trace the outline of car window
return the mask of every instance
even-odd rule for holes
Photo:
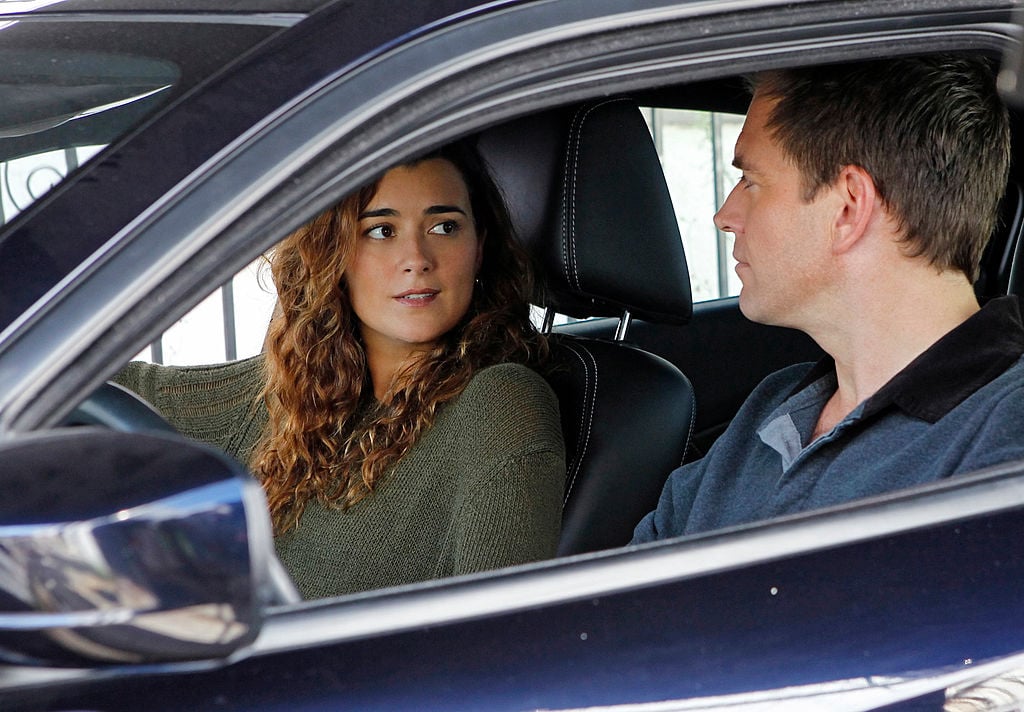
[[[280,28],[272,25],[258,26],[236,21],[220,24],[212,22],[190,26],[164,18],[149,18],[141,13],[113,15],[102,21],[71,21],[62,18],[0,21],[0,165],[0,225],[8,222],[108,145],[123,136],[157,110]]]
[[[732,256],[732,235],[717,230],[712,218],[738,180],[739,171],[732,166],[732,149],[743,122],[743,115],[706,111],[643,107],[643,112],[650,128],[667,177],[687,258],[694,301],[705,301],[738,295],[740,286]],[[141,360],[177,365],[212,363],[225,359],[245,358],[260,352],[274,301],[273,287],[265,261],[259,260],[240,272],[228,283],[212,294],[136,357]],[[553,322],[557,325],[579,321],[559,314]],[[534,316],[538,325],[543,321],[543,311],[537,310]]]
[[[71,49],[46,51],[16,48],[0,51],[0,59],[5,67],[0,89],[0,172],[3,182],[2,218],[5,222],[36,200],[99,150],[163,102],[181,75],[179,68],[170,62],[144,56]],[[0,31],[14,32],[17,28],[7,27]]]
[[[189,365],[208,364],[244,358],[260,353],[276,299],[267,259],[261,257],[248,265],[231,280],[212,293],[136,356],[136,360],[173,365]]]
[[[5,223],[38,199],[67,176],[72,171],[90,158],[103,148],[103,144],[76,147],[71,147],[50,151],[45,151],[0,162],[0,179],[2,186],[0,193],[0,223]]]

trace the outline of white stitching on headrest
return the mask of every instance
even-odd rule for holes
[[[562,218],[562,251],[563,267],[567,281],[576,291],[582,291],[577,259],[577,253],[575,240],[576,230],[576,187],[579,162],[579,151],[584,123],[594,111],[604,106],[618,102],[632,102],[623,98],[609,99],[577,111],[571,122],[569,140],[566,153],[565,178],[563,189],[563,202],[564,208]]]

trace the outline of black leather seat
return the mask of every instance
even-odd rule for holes
[[[990,298],[1007,294],[1021,295],[1024,287],[1024,244],[1020,239],[1024,226],[1024,189],[1015,181],[1011,180],[1000,203],[997,222],[991,239],[982,256],[981,265],[981,274],[975,284],[975,291],[980,300],[984,301]]]
[[[638,107],[627,100],[609,100],[573,111],[536,116],[486,131],[479,144],[507,198],[519,234],[536,259],[546,292],[542,303],[551,312],[577,317],[615,317],[620,319],[615,341],[553,334],[555,368],[548,379],[559,398],[568,463],[560,556],[628,544],[635,524],[655,506],[666,477],[684,459],[694,423],[694,390],[685,376],[668,361],[625,343],[629,321],[635,317],[660,323],[681,324],[691,318],[692,306],[687,266],[675,215],[653,141]]]
[[[1003,251],[1005,256],[1000,264],[1000,274],[1006,274],[1004,287],[1007,294],[1024,296],[1024,241],[1020,238],[1024,230],[1024,190],[1016,181],[1011,181],[1000,205],[999,223],[995,229],[1006,235]]]

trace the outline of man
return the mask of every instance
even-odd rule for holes
[[[741,312],[754,321],[800,329],[810,335],[829,356],[817,364],[791,366],[768,377],[753,392],[706,458],[672,472],[657,507],[635,528],[634,544],[831,505],[969,471],[1024,456],[1024,332],[1015,296],[993,300],[981,309],[971,288],[1006,185],[1010,150],[1007,114],[998,97],[989,67],[979,60],[944,56],[772,72],[755,77],[752,103],[735,148],[735,161],[743,176],[714,219],[719,228],[734,234]]]

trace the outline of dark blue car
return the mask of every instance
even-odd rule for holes
[[[670,469],[705,452],[761,378],[784,365],[818,358],[817,346],[799,332],[753,324],[739,315],[726,238],[709,220],[729,189],[731,147],[748,102],[741,75],[758,69],[939,51],[966,51],[1002,64],[1021,38],[1013,0],[496,0],[333,0],[8,0],[0,4],[0,647],[0,710],[588,710],[642,712],[677,710],[1024,710],[1024,464],[1019,462],[849,505],[640,547],[628,547],[633,525],[653,507]],[[276,559],[261,487],[229,456],[173,432],[151,407],[107,382],[133,357],[170,360],[175,326],[197,306],[212,303],[218,319],[182,341],[216,343],[219,359],[238,358],[246,347],[235,277],[293,229],[388,168],[447,141],[474,134],[508,199],[519,233],[545,275],[548,322],[571,366],[556,380],[569,456],[561,554],[549,562],[331,599],[301,602]],[[1024,203],[1018,155],[1000,220],[975,287],[981,298],[1018,292],[1024,268],[1017,255]],[[557,269],[567,220],[576,232],[573,275]],[[1012,112],[1017,153],[1024,122]]]

